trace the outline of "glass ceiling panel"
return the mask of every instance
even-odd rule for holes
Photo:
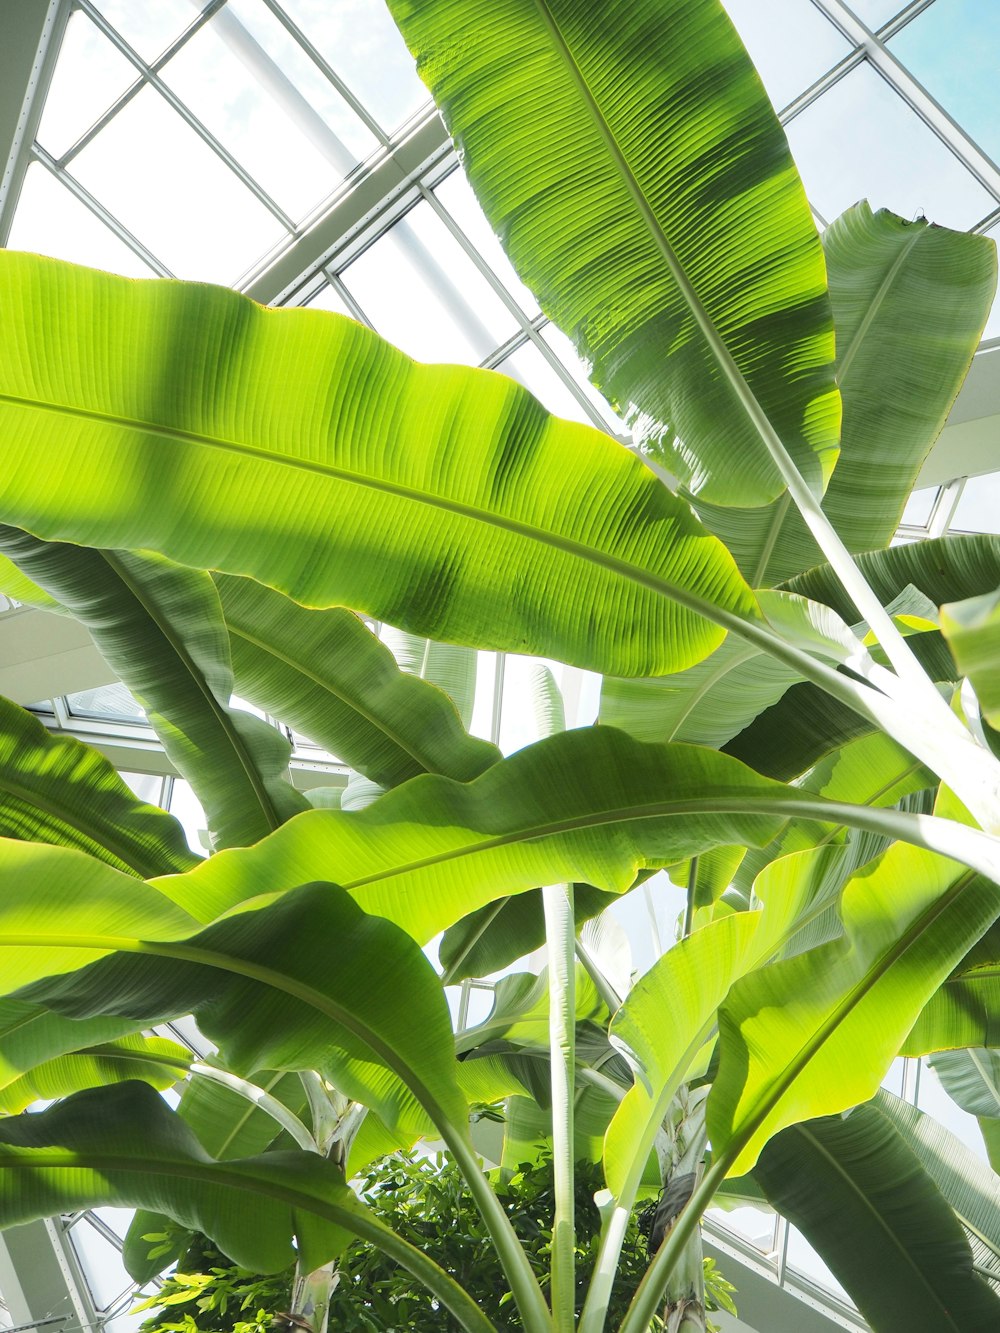
[[[344,175],[376,148],[378,142],[263,4],[231,3],[200,30],[162,70],[162,78],[282,208],[298,221],[334,190]]]
[[[83,1217],[71,1227],[69,1235],[84,1272],[96,1306],[101,1310],[113,1305],[123,1294],[132,1288],[133,1283],[124,1267],[120,1250]]]
[[[865,63],[845,76],[786,126],[791,147],[812,203],[828,222],[860,199],[868,197],[874,208],[887,207],[903,217],[927,216],[939,224],[966,230],[997,206],[995,200],[871,65]]]
[[[59,158],[137,78],[137,70],[112,44],[83,12],[77,11],[70,17],[40,122],[37,139],[54,157]]]
[[[850,44],[825,16],[812,5],[801,0],[771,0],[764,6],[757,0],[723,0],[724,5],[737,28],[776,108],[780,110],[831,68],[851,50]]]
[[[477,364],[518,331],[518,322],[427,202],[423,200],[342,272],[342,280],[375,329],[410,355],[425,361]]]
[[[178,277],[233,283],[261,256],[286,235],[283,227],[200,137],[169,106],[155,89],[146,87],[74,159],[72,174]]]
[[[935,486],[916,490],[911,494],[904,508],[901,520],[902,525],[923,527],[929,522],[939,487]]]
[[[532,341],[519,348],[496,367],[500,372],[516,380],[539,400],[549,412],[564,418],[592,424],[588,415],[569,388]]]
[[[996,112],[996,83],[1000,62],[1000,5],[979,0],[938,0],[920,14],[889,42],[890,48],[943,107],[995,161],[1000,160],[1000,120]]]
[[[850,0],[850,7],[858,17],[862,19],[874,32],[901,11],[906,6],[899,0]]]
[[[37,252],[132,277],[150,277],[154,271],[42,165],[36,161],[28,169],[8,241],[9,247]]]
[[[429,101],[429,94],[415,72],[414,63],[384,4],[362,0],[283,0],[280,7],[311,41],[318,51],[387,132],[394,129]],[[266,0],[272,9],[279,9],[278,5]]]
[[[195,0],[156,0],[156,4],[138,3],[134,0],[93,0],[94,7],[104,15],[116,30],[143,59],[150,62],[162,53],[195,19],[199,10],[206,8]]]
[[[533,295],[520,280],[483,212],[462,170],[458,169],[449,174],[434,190],[435,196],[497,277],[529,318],[533,318],[541,312]]]

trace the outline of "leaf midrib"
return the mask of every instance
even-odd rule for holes
[[[255,647],[263,653],[281,662],[299,676],[317,686],[321,691],[328,693],[349,709],[363,718],[414,761],[422,771],[450,776],[438,766],[433,766],[391,726],[352,696],[339,689],[330,681],[278,649],[275,645],[258,638],[245,628],[237,626],[227,616],[227,624],[230,634]]]
[[[261,809],[266,824],[273,832],[283,822],[277,812],[256,765],[252,760],[244,741],[236,726],[230,710],[221,703],[209,686],[203,672],[197,668],[188,650],[171,619],[163,616],[155,600],[148,597],[113,552],[102,549],[100,552],[112,573],[120,580],[140,608],[149,618],[164,639],[196,690],[202,697],[233,752]]]
[[[911,250],[923,233],[916,231],[885,274],[877,292],[855,332],[838,367],[838,384],[842,392],[853,361],[868,334],[875,319],[888,297],[899,271]],[[761,587],[766,581],[766,571],[779,541],[789,510],[790,496],[787,490],[779,501],[751,583],[755,587]]]
[[[836,1175],[840,1177],[887,1237],[906,1265],[916,1276],[920,1285],[930,1297],[931,1301],[940,1311],[948,1327],[954,1329],[956,1333],[962,1333],[959,1327],[918,1264],[904,1247],[898,1235],[867,1194],[860,1188],[838,1160],[819,1142],[805,1124],[798,1124],[793,1128],[810,1142],[819,1155],[823,1157]]]
[[[784,1096],[823,1049],[827,1042],[888,972],[923,935],[926,931],[978,877],[977,871],[967,870],[907,928],[850,989],[827,1017],[815,1030],[813,1035],[784,1066],[779,1074],[766,1083],[745,1115],[741,1126],[734,1132],[725,1152],[731,1163],[740,1155]]]
[[[0,938],[0,948],[60,948],[98,951],[104,954],[122,952],[172,959],[231,973],[245,980],[255,981],[291,996],[329,1018],[359,1039],[390,1069],[399,1077],[439,1128],[444,1129],[454,1124],[433,1092],[386,1040],[338,1001],[297,978],[260,963],[178,941],[152,941],[100,933],[52,933],[4,933]]]
[[[330,464],[272,452],[250,444],[71,405],[0,393],[0,401],[33,410],[82,419],[192,445],[217,449],[270,466],[289,467],[436,509],[520,536],[602,568],[669,599],[727,629],[745,634],[754,606],[749,609],[747,618],[725,609],[689,589],[610,554],[528,522],[379,477],[375,477]],[[760,618],[755,615],[752,623],[756,626]],[[752,593],[747,585],[747,595],[752,600]],[[663,521],[674,522],[669,515]]]

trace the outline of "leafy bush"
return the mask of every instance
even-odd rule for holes
[[[518,1313],[485,1226],[457,1168],[441,1156],[396,1155],[371,1166],[359,1186],[371,1208],[408,1241],[435,1254],[442,1266],[471,1294],[500,1329],[519,1329]],[[264,1333],[290,1302],[293,1271],[265,1278],[231,1264],[211,1243],[199,1236],[182,1261],[182,1271],[169,1279],[159,1293],[146,1299],[137,1309],[161,1308],[143,1326],[143,1333]],[[339,1260],[340,1278],[330,1305],[330,1328],[371,1333],[451,1333],[461,1326],[402,1268],[370,1244],[354,1241]],[[548,1281],[554,1201],[552,1161],[546,1155],[534,1163],[524,1163],[507,1182],[497,1182],[498,1193],[543,1288]],[[576,1167],[576,1254],[577,1312],[582,1305],[598,1251],[601,1218],[592,1197],[603,1185],[598,1165],[581,1161]],[[630,1222],[609,1310],[612,1327],[622,1318],[648,1263],[643,1223],[644,1209],[639,1209]],[[735,1310],[730,1293],[735,1289],[718,1273],[712,1260],[704,1261],[708,1310]]]

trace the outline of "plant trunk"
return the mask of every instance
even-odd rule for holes
[[[294,1328],[308,1329],[310,1333],[327,1333],[330,1300],[339,1279],[336,1262],[332,1261],[321,1268],[305,1274],[297,1267],[292,1290],[290,1313],[294,1321]]]
[[[303,1071],[300,1076],[309,1100],[317,1153],[332,1161],[344,1171],[354,1138],[367,1110],[329,1086],[314,1071]],[[301,1329],[305,1333],[327,1333],[330,1300],[339,1280],[337,1261],[332,1261],[318,1269],[306,1273],[297,1264],[289,1313],[293,1329]]]
[[[699,1182],[706,1140],[705,1117],[706,1089],[691,1090],[683,1085],[679,1090],[675,1104],[657,1141],[657,1150],[664,1190],[651,1238],[651,1256],[657,1251]],[[706,1333],[703,1254],[701,1230],[699,1225],[693,1230],[678,1259],[664,1293],[664,1320],[668,1333]]]

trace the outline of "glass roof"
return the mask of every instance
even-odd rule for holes
[[[140,6],[125,0],[74,0],[8,243],[136,275],[157,272],[247,287],[266,259],[286,251],[420,124],[435,114],[381,0],[210,0],[169,0]],[[724,0],[783,119],[818,217],[824,223],[862,196],[909,217],[921,213],[947,225],[989,231],[1000,219],[1000,173],[991,159],[1000,141],[988,94],[1000,54],[1000,11],[980,0],[851,0]],[[524,327],[538,309],[514,277],[460,177],[442,184],[440,160],[414,184],[410,213],[372,257],[358,256],[342,271],[312,264],[299,275],[334,282],[322,295],[315,284],[296,298],[362,315],[417,357],[500,364],[499,348],[521,333],[531,348],[504,367],[526,382],[549,383],[554,405],[575,370],[561,348]]]
[[[7,243],[133,276],[170,275],[253,288],[270,263],[295,249],[436,114],[381,0],[157,0],[74,0]],[[820,224],[857,200],[1000,237],[1000,124],[989,112],[1000,55],[1000,6],[975,0],[724,0],[783,120]],[[569,341],[548,322],[509,266],[440,132],[441,151],[379,208],[366,203],[349,235],[308,260],[268,298],[336,310],[366,321],[416,358],[486,365],[519,379],[553,411],[620,433],[623,427],[589,383]],[[481,654],[472,729],[514,750],[540,733],[524,708],[540,666],[531,659]],[[907,508],[899,540],[997,528],[999,474],[916,491]],[[111,1320],[127,1307],[118,1252],[124,1219],[98,1212],[73,1220],[69,1237],[91,1287],[93,1304]],[[832,1294],[837,1285],[793,1227],[749,1209],[716,1218],[731,1238],[734,1229],[781,1281],[798,1269]],[[202,848],[204,820],[193,792],[180,778],[126,774],[135,791],[178,814],[194,847]],[[121,686],[111,686],[64,700],[65,718],[140,718]],[[956,1108],[938,1106],[934,1081],[901,1061],[896,1091],[949,1117]],[[587,683],[558,675],[566,693],[578,693],[577,722],[593,716]],[[675,910],[667,880],[652,923],[669,935]],[[986,333],[1000,337],[1000,305]]]

